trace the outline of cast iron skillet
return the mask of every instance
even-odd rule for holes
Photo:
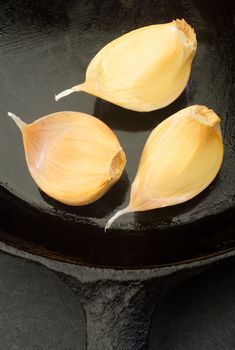
[[[164,0],[160,1],[106,0],[100,1],[70,0],[36,1],[17,0],[2,2],[0,14],[0,153],[0,239],[23,250],[65,261],[70,261],[78,264],[108,267],[130,268],[147,267],[179,263],[221,253],[235,247],[235,105],[232,91],[233,87],[235,51],[234,46],[235,37],[233,1],[218,0],[211,5],[211,1]],[[86,67],[91,59],[104,44],[133,29],[152,24],[167,22],[177,18],[183,18],[195,28],[198,40],[198,48],[189,83],[182,95],[168,107],[149,113],[138,113],[126,110],[84,93],[74,94],[56,103],[54,99],[54,94],[84,80]],[[101,199],[92,205],[76,208],[63,205],[50,198],[39,190],[31,178],[26,167],[20,132],[7,116],[7,110],[17,114],[27,122],[50,113],[62,110],[81,111],[95,115],[108,124],[118,136],[127,156],[126,170],[120,181]],[[108,218],[118,209],[127,206],[130,185],[135,175],[140,155],[145,142],[152,129],[165,118],[185,107],[194,104],[204,104],[213,109],[221,116],[225,150],[224,162],[221,171],[209,188],[192,200],[184,204],[159,210],[122,216],[108,233],[104,233],[104,226]]]

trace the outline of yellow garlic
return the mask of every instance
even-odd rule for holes
[[[201,192],[212,182],[219,170],[223,159],[223,144],[220,127],[220,118],[211,110],[204,106],[195,105],[190,107],[183,109],[165,120],[156,127],[149,136],[143,151],[136,177],[131,188],[130,202],[127,208],[119,211],[110,219],[106,225],[106,229],[110,227],[114,220],[125,213],[137,211],[144,211],[178,204],[186,201],[192,198]]]
[[[50,196],[63,203],[71,205],[85,205],[93,202],[100,198],[120,177],[124,169],[126,161],[124,153],[116,136],[108,126],[98,119],[87,114],[75,112],[58,112],[39,119],[31,124],[26,124],[19,118],[11,113],[7,113],[16,123],[19,127],[22,133],[27,164],[30,172],[37,185],[46,193]]]
[[[196,51],[197,43],[196,36],[192,27],[183,20],[178,19],[169,23],[149,26],[134,30],[109,43],[102,49],[98,53],[92,60],[87,69],[85,82],[70,89],[64,91],[56,96],[56,100],[68,95],[76,91],[84,91],[120,106],[129,109],[136,111],[150,111],[164,107],[168,105],[176,99],[182,92],[186,86],[190,75],[191,65]]]

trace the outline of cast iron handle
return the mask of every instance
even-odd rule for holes
[[[157,283],[145,282],[130,282],[106,281],[105,280],[94,282],[82,283],[73,280],[64,275],[63,279],[72,289],[78,297],[85,310],[87,325],[87,350],[147,350],[149,331],[151,320],[159,294],[159,286]]]

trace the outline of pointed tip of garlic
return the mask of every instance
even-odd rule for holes
[[[60,93],[55,95],[55,100],[57,101],[64,97],[65,97],[74,92],[72,88],[70,89],[65,90]]]
[[[19,117],[14,114],[10,112],[7,113],[7,114],[16,124],[20,129],[21,131],[22,129],[26,124],[26,123],[22,121]]]
[[[74,92],[82,91],[81,90],[80,85],[76,85],[78,86],[75,86],[69,89],[67,89],[63,91],[58,94],[55,95],[55,100],[57,101],[64,97],[65,97],[73,93]]]
[[[129,206],[125,208],[120,210],[113,215],[108,221],[105,226],[104,230],[105,232],[110,228],[114,221],[118,220],[116,219],[123,215],[132,211],[130,210]]]

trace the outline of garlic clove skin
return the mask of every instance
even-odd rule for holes
[[[68,95],[73,92],[78,91],[84,91],[120,106],[131,110],[146,112],[165,107],[174,101],[182,92],[186,86],[190,75],[192,62],[197,48],[197,41],[195,33],[192,27],[182,19],[178,19],[169,23],[147,26],[130,32],[109,43],[102,49],[98,53],[92,60],[87,69],[85,82],[70,89],[64,91],[56,96],[56,100]]]
[[[190,200],[204,190],[215,178],[221,166],[223,158],[223,142],[220,127],[220,118],[210,109],[204,106],[196,105],[183,109],[166,119],[155,128],[150,135],[145,145],[140,161],[138,170],[134,181],[131,188],[130,202],[127,208],[115,214],[115,218],[111,218],[106,226],[106,230],[118,216],[129,212],[144,211],[174,205]]]
[[[27,164],[31,175],[39,187],[47,194],[57,200],[65,204],[72,205],[85,205],[93,202],[99,199],[120,177],[124,169],[126,161],[125,155],[116,136],[108,126],[98,119],[89,115],[82,113],[65,111],[52,114],[41,118],[31,124],[25,124],[22,120],[11,113],[7,113],[16,123],[19,127],[22,133]]]

